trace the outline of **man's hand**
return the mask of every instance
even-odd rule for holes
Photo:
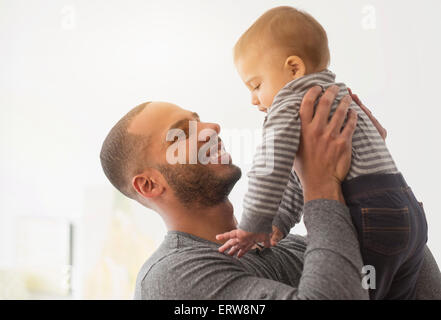
[[[355,95],[349,87],[348,90],[353,100],[363,111],[369,118],[373,124],[376,128],[383,139],[384,140],[386,140],[387,136],[387,131],[379,122],[373,115],[371,111],[364,105],[356,94]]]
[[[268,248],[271,246],[270,239],[271,234],[259,233],[254,233],[248,232],[240,229],[236,229],[229,232],[217,235],[216,239],[220,241],[226,241],[218,250],[222,253],[229,249],[228,254],[232,256],[237,253],[237,257],[240,258],[246,253],[255,245],[261,241],[264,245],[264,246]]]
[[[295,159],[294,168],[302,184],[304,195],[304,203],[316,199],[326,199],[337,200],[344,203],[340,185],[346,176],[350,168],[352,152],[352,137],[356,127],[357,115],[355,111],[348,109],[352,100],[349,95],[342,99],[332,119],[328,121],[332,105],[339,91],[337,86],[329,87],[320,99],[314,115],[314,104],[323,90],[317,86],[310,89],[304,96],[300,109],[300,115],[302,126],[299,149]],[[342,129],[346,116],[348,120],[344,128]]]

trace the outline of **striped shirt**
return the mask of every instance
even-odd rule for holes
[[[248,174],[249,182],[243,205],[244,209],[239,227],[244,231],[270,233],[274,223],[285,235],[300,220],[303,206],[303,193],[300,181],[293,169],[294,159],[300,142],[301,124],[299,113],[300,106],[304,95],[311,87],[318,85],[322,87],[324,91],[329,87],[335,84],[340,88],[338,95],[331,108],[331,115],[334,113],[341,99],[349,93],[344,83],[335,83],[335,74],[328,70],[325,71],[304,76],[289,83],[278,93],[269,109],[263,125],[263,132],[262,143],[258,148],[253,160],[253,166]],[[356,103],[352,102],[350,108],[355,110],[358,115],[357,125],[352,142],[352,161],[347,180],[360,176],[370,174],[385,174],[398,173],[396,166],[383,140],[378,131],[367,116]]]

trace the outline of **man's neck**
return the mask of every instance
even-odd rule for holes
[[[218,205],[210,207],[196,207],[189,209],[180,208],[171,214],[173,218],[166,222],[168,231],[169,230],[185,232],[193,235],[213,242],[220,243],[215,237],[217,235],[237,228],[237,222],[234,216],[234,212],[233,207],[230,201],[226,199],[226,201]]]

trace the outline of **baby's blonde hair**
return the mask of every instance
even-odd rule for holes
[[[329,66],[330,58],[327,35],[324,29],[312,16],[307,13],[288,6],[282,6],[271,9],[258,18],[254,23],[238,40],[234,48],[234,60],[237,61],[240,56],[246,52],[250,45],[256,46],[257,50],[266,50],[270,48],[279,48],[285,50],[287,57],[294,55],[299,56],[306,64],[307,73],[310,73],[322,71]]]

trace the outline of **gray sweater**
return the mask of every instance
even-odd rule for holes
[[[304,220],[308,234],[307,238],[291,235],[284,239],[274,248],[251,251],[239,259],[218,252],[219,245],[186,233],[170,230],[161,245],[142,267],[136,280],[135,299],[230,299],[234,300],[249,299],[368,299],[368,292],[362,288],[361,281],[362,260],[356,234],[347,207],[336,201],[326,200],[313,200],[304,205]],[[441,275],[434,259],[427,248],[425,259],[417,289],[417,298],[422,299],[441,299]]]

